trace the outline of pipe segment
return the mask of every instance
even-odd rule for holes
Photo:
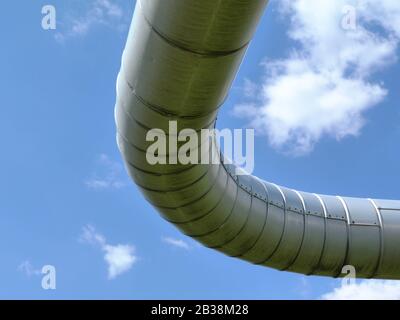
[[[255,264],[309,275],[340,276],[344,265],[353,265],[359,278],[400,279],[400,201],[378,200],[329,196],[297,191],[270,183],[251,175],[238,175],[234,166],[225,162],[214,140],[210,147],[216,164],[164,164],[150,165],[146,159],[147,142],[146,135],[149,130],[158,128],[168,132],[170,121],[176,121],[178,130],[189,128],[199,133],[202,128],[214,128],[218,110],[223,104],[258,23],[267,4],[268,0],[138,0],[122,60],[122,65],[117,81],[117,99],[116,106],[117,142],[128,172],[145,196],[166,220],[176,225],[180,230],[208,247]]]

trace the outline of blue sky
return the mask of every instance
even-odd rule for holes
[[[340,280],[305,276],[272,270],[227,257],[201,246],[180,234],[175,228],[160,218],[157,213],[144,199],[125,172],[115,141],[114,107],[116,78],[135,1],[75,0],[28,1],[16,0],[3,3],[4,16],[0,23],[2,40],[0,85],[1,109],[0,141],[2,146],[0,190],[0,298],[149,299],[230,298],[251,299],[316,299],[340,287]],[[360,6],[359,33],[341,47],[312,46],[308,52],[303,46],[325,38],[323,31],[304,36],[310,30],[328,30],[330,20],[325,18],[326,28],[318,24],[303,27],[304,34],[287,34],[311,14],[293,6],[281,11],[287,1],[271,1],[219,117],[218,128],[257,127],[255,174],[267,180],[302,190],[329,194],[381,198],[400,198],[398,183],[400,172],[398,168],[400,132],[399,90],[400,68],[397,62],[399,28],[382,25],[382,21],[398,20],[400,9],[396,1],[385,0],[383,16],[389,11],[394,14],[382,20],[370,15],[372,8]],[[275,115],[276,105],[282,106],[280,90],[295,74],[290,63],[300,56],[304,73],[311,74],[314,86],[310,96],[301,99],[290,91],[281,114]],[[57,290],[42,290],[39,269],[48,264],[57,267]],[[41,8],[50,2],[57,8],[57,29],[45,31],[41,26]],[[351,95],[343,110],[320,112],[316,98],[323,96],[329,101],[342,98]],[[331,64],[339,52],[348,48],[361,49],[340,66]],[[286,137],[277,136],[277,130],[267,123],[275,119],[288,132]],[[276,62],[281,63],[276,74],[269,74],[262,62]],[[327,85],[322,75],[327,69],[340,75]],[[389,286],[399,296],[397,283],[373,283],[378,286]],[[312,118],[300,111],[308,106],[319,115]],[[253,117],[246,120],[240,113],[244,105]],[[327,53],[326,62],[315,58],[325,49]],[[293,118],[305,124],[300,128],[287,119]],[[316,5],[316,18],[327,10]],[[359,282],[357,289],[368,287],[370,282]],[[119,265],[114,262],[122,256],[126,259]],[[357,83],[348,85],[348,79],[357,79]],[[329,91],[332,86],[339,89],[333,93]],[[344,2],[357,5],[356,1]]]

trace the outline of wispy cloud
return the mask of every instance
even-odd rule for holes
[[[106,239],[102,234],[98,233],[94,227],[90,225],[88,225],[83,228],[82,233],[80,238],[81,242],[88,243],[94,246],[98,247],[103,251],[104,255],[104,260],[106,261],[108,268],[108,275],[109,279],[113,279],[122,274],[130,270],[134,263],[136,263],[138,258],[135,254],[135,249],[132,245],[126,244],[111,245],[107,243]]]
[[[41,274],[41,270],[40,269],[36,269],[29,260],[25,260],[18,266],[17,270],[23,273],[29,277],[34,276],[40,275]]]
[[[162,240],[165,243],[171,246],[186,250],[190,250],[191,248],[191,246],[186,242],[180,239],[176,239],[171,237],[163,237]]]
[[[290,21],[289,37],[296,42],[297,46],[287,58],[273,61],[265,61],[262,65],[265,70],[265,77],[256,90],[247,81],[245,95],[253,94],[253,99],[235,107],[234,113],[238,116],[251,118],[251,125],[267,136],[271,145],[279,150],[296,155],[302,155],[311,151],[316,143],[324,136],[330,136],[339,140],[349,136],[358,136],[365,123],[365,111],[377,105],[388,95],[383,83],[371,80],[375,72],[396,61],[400,35],[400,2],[396,0],[385,0],[381,1],[367,0],[361,2],[348,0],[297,0],[281,0],[280,13]],[[342,21],[345,16],[343,9],[350,3],[355,3],[356,23],[356,30],[348,30],[342,26]]]
[[[298,294],[304,299],[309,298],[312,292],[312,288],[310,283],[306,276],[301,276],[297,285],[295,285],[295,290],[293,290]]]
[[[244,84],[242,88],[243,91],[245,96],[249,98],[254,98],[257,94],[259,89],[257,83],[247,78],[244,79]]]
[[[127,15],[125,15],[126,9],[119,0],[90,0],[85,2],[85,7],[79,6],[81,12],[70,12],[69,15],[64,17],[59,30],[55,35],[56,40],[63,43],[67,38],[80,36],[81,37],[87,35],[89,31],[98,26],[105,26],[120,31],[127,29],[129,19]]]
[[[118,162],[111,160],[109,156],[105,154],[98,155],[96,162],[96,167],[90,178],[85,180],[85,184],[88,188],[96,190],[113,189],[119,189],[124,187],[127,185],[126,181],[122,179],[123,173],[123,166]]]
[[[322,299],[327,300],[400,300],[400,281],[370,280],[364,280],[359,283],[349,284],[342,284],[340,287],[336,288],[331,292],[327,293],[322,296]]]

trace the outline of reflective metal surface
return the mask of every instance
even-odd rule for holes
[[[343,265],[354,265],[358,277],[400,279],[400,202],[394,201],[347,198],[312,194],[277,186],[252,176],[236,176],[234,167],[224,163],[215,144],[210,145],[218,164],[185,165],[181,164],[151,165],[147,162],[145,151],[149,144],[145,140],[147,131],[154,128],[168,130],[169,121],[176,120],[179,129],[190,128],[197,130],[213,127],[218,109],[224,102],[267,0],[138,0],[117,83],[116,121],[118,130],[117,141],[128,171],[143,193],[165,219],[173,223],[184,233],[193,237],[204,245],[234,257],[282,270],[335,277],[340,275]]]

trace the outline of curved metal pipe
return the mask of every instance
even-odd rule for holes
[[[150,165],[146,160],[146,135],[149,129],[158,128],[168,131],[169,120],[177,120],[178,129],[189,128],[197,130],[215,125],[218,109],[223,103],[268,0],[138,0],[117,82],[116,122],[118,131],[117,140],[129,173],[147,198],[165,218],[185,233],[209,247],[256,264],[310,275],[339,276],[344,265],[354,265],[358,277],[373,278],[400,278],[400,202],[392,201],[336,197],[300,192],[263,181],[253,176],[236,175],[234,166],[225,164],[221,156],[217,165]],[[219,159],[218,148],[212,143],[214,153]]]

